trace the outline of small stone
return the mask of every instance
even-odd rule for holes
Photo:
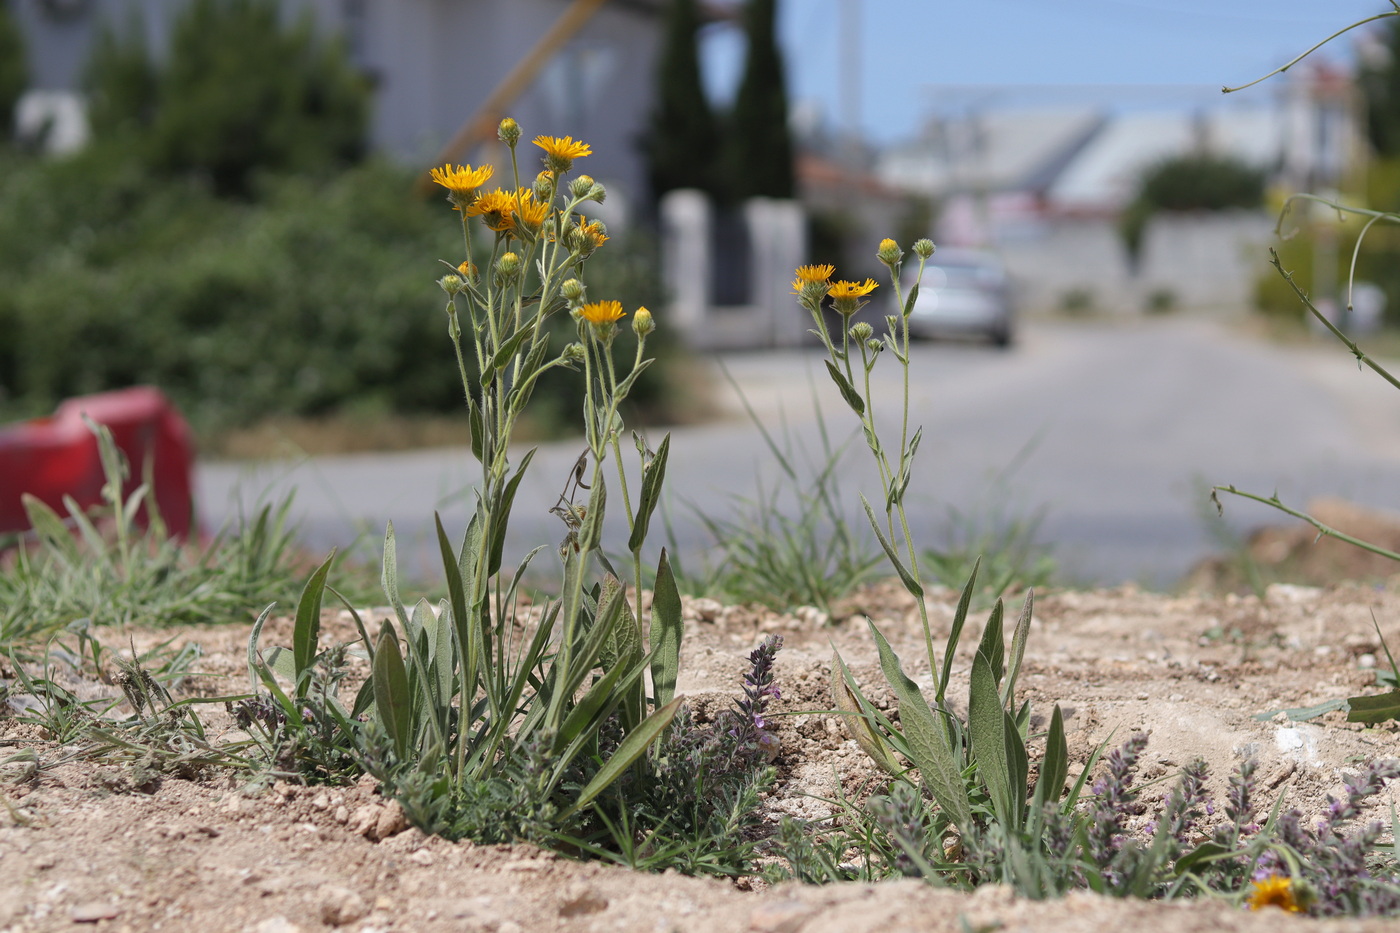
[[[120,912],[117,906],[109,902],[89,902],[74,906],[71,911],[71,918],[73,923],[94,923],[107,919],[112,919],[118,916]]]
[[[375,827],[375,838],[382,840],[401,832],[408,827],[407,817],[399,803],[391,800],[386,803],[380,810]]]
[[[342,805],[336,807],[332,815],[332,819],[339,824],[346,824],[350,818],[350,811],[346,806]]]
[[[275,916],[258,923],[253,929],[253,933],[301,933],[301,928],[284,917],[280,916]]]
[[[321,895],[320,916],[323,922],[332,926],[340,926],[358,921],[369,913],[369,906],[359,894],[346,888],[338,886],[324,888]]]
[[[562,917],[573,917],[600,912],[606,909],[609,904],[608,899],[591,886],[582,881],[575,881],[566,886],[559,912]]]

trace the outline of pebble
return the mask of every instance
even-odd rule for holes
[[[600,912],[606,909],[609,904],[608,899],[590,885],[580,880],[572,882],[565,887],[559,912],[562,917],[573,917]]]
[[[71,911],[71,918],[73,923],[96,923],[102,920],[112,919],[118,916],[120,912],[117,906],[109,902],[89,902],[74,906]]]
[[[321,921],[332,926],[341,926],[357,921],[369,913],[369,906],[361,896],[350,889],[338,886],[330,886],[322,890],[320,909]]]

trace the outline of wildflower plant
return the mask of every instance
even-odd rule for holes
[[[898,701],[898,726],[870,702],[838,653],[833,662],[832,694],[848,731],[873,760],[898,781],[908,781],[911,764],[938,808],[926,819],[910,811],[912,797],[895,793],[887,796],[879,823],[904,870],[951,863],[952,857],[927,855],[935,848],[910,842],[913,827],[924,826],[932,839],[948,838],[947,852],[961,852],[960,838],[992,838],[997,846],[1039,851],[1047,819],[1071,806],[1083,782],[1063,801],[1069,761],[1062,716],[1057,706],[1044,736],[1045,750],[1037,779],[1031,783],[1028,750],[1031,739],[1029,702],[1017,704],[1015,691],[1033,613],[1033,594],[1028,593],[1006,649],[1003,602],[997,600],[984,627],[972,667],[966,720],[955,714],[948,697],[954,659],[977,584],[976,562],[963,590],[941,658],[936,652],[918,550],[904,505],[922,435],[909,421],[910,353],[909,315],[915,305],[925,264],[934,251],[933,242],[922,238],[911,247],[918,266],[907,295],[903,291],[905,253],[893,239],[884,239],[875,254],[888,271],[896,312],[886,317],[886,334],[877,338],[868,322],[850,323],[879,285],[873,279],[832,281],[833,265],[799,266],[791,289],[808,312],[827,354],[826,370],[858,421],[882,485],[878,508],[862,495],[861,502],[877,540],[906,590],[914,597],[924,637],[927,668],[933,678],[931,702],[876,625],[869,621],[883,674]],[[872,392],[870,376],[882,356],[892,356],[902,370],[902,397],[881,399]],[[891,440],[876,412],[895,419],[898,434]],[[828,301],[842,329],[834,334],[824,310]]]
[[[385,531],[382,585],[394,615],[374,634],[327,580],[334,554],[310,577],[298,607],[291,649],[260,650],[261,618],[250,641],[249,670],[278,709],[261,700],[239,708],[250,729],[263,735],[271,755],[298,764],[304,776],[332,776],[347,753],[400,800],[412,820],[427,831],[494,841],[525,838],[575,851],[645,861],[642,841],[675,830],[667,813],[638,806],[676,766],[677,743],[696,742],[675,692],[682,628],[679,593],[664,548],[656,569],[643,568],[642,552],[662,488],[669,450],[669,434],[654,449],[635,433],[636,468],[624,456],[619,408],[649,364],[647,341],[658,325],[646,307],[629,312],[616,300],[589,295],[584,276],[588,259],[609,240],[603,223],[581,214],[586,204],[604,200],[605,188],[586,175],[568,176],[592,147],[569,137],[535,137],[543,170],[521,179],[522,130],[507,118],[497,134],[510,153],[510,184],[487,192],[493,168],[448,165],[430,172],[461,221],[464,254],[438,280],[467,408],[472,454],[481,466],[473,513],[458,544],[449,539],[440,516],[435,524],[449,594],[435,606],[422,599],[410,607],[400,593],[393,526]],[[514,569],[504,566],[505,539],[516,493],[535,452],[512,449],[513,431],[541,376],[553,369],[578,371],[585,450],[561,482],[564,489],[550,511],[562,522],[559,543],[537,545]],[[764,709],[776,692],[770,677],[775,645],[760,648],[734,725],[713,743],[746,778],[730,795],[731,813],[751,813],[766,770],[752,752],[770,739]],[[338,665],[319,644],[319,614],[327,591],[346,605],[359,629],[371,675],[353,699],[340,696]],[[557,556],[561,584],[554,598],[521,600],[521,578],[541,552]],[[621,497],[630,566],[620,572],[603,552],[604,517]],[[572,318],[577,340],[552,353],[546,322],[562,314]],[[661,860],[699,871],[714,867],[694,855],[699,836]],[[648,631],[640,585],[645,573],[655,578]],[[699,798],[705,814],[725,807],[721,799]]]

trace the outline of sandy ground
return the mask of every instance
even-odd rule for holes
[[[1081,893],[1053,903],[1027,902],[996,886],[966,896],[911,882],[775,887],[669,875],[644,875],[596,863],[575,863],[527,846],[490,847],[425,838],[379,797],[372,782],[337,788],[278,785],[254,794],[226,774],[197,782],[168,777],[136,787],[122,769],[71,757],[31,727],[0,717],[0,760],[26,747],[38,751],[41,767],[0,766],[0,930],[314,931],[333,926],[355,931],[769,931],[775,933],[842,931],[1086,930],[1131,923],[1142,933],[1169,930],[1393,930],[1393,922],[1307,921],[1270,909],[1253,914],[1221,903],[1166,904],[1114,901]],[[1274,585],[1264,597],[1171,597],[1135,591],[1051,592],[1038,598],[1021,691],[1042,714],[1056,701],[1065,708],[1071,751],[1079,762],[1103,739],[1150,731],[1143,777],[1167,777],[1196,755],[1212,764],[1215,791],[1241,758],[1256,756],[1265,806],[1276,796],[1314,813],[1360,759],[1400,757],[1400,728],[1349,726],[1340,712],[1302,723],[1271,713],[1368,691],[1384,658],[1371,621],[1400,649],[1400,587],[1350,585],[1329,589]],[[828,621],[813,609],[786,614],[689,599],[681,692],[724,702],[737,692],[746,653],[771,631],[786,638],[776,668],[783,693],[779,784],[766,803],[769,816],[823,817],[832,791],[857,787],[874,772],[828,709],[830,661],[834,644],[878,701],[887,703],[862,615],[874,618],[921,683],[930,683],[912,603],[894,586],[864,589]],[[244,690],[247,627],[178,632],[205,650],[186,689],[209,696]],[[935,629],[946,635],[956,594],[947,590],[934,598]],[[953,695],[964,696],[970,656],[960,657]],[[288,644],[289,625],[271,625],[263,644]],[[349,638],[346,619],[327,615],[327,631]],[[212,731],[234,727],[215,714]],[[137,645],[156,636],[138,631]]]

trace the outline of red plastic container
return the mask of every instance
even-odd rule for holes
[[[144,481],[149,459],[154,498],[167,529],[177,537],[188,538],[194,529],[192,474],[194,447],[188,425],[160,391],[151,387],[138,387],[66,400],[52,416],[0,427],[0,532],[26,531],[30,524],[22,503],[22,494],[30,493],[63,515],[68,514],[62,500],[66,494],[84,508],[100,505],[104,479],[96,438],[83,422],[83,414],[111,429],[115,443],[128,459],[129,477],[123,491],[124,497]],[[149,517],[144,507],[136,518],[143,526]]]

